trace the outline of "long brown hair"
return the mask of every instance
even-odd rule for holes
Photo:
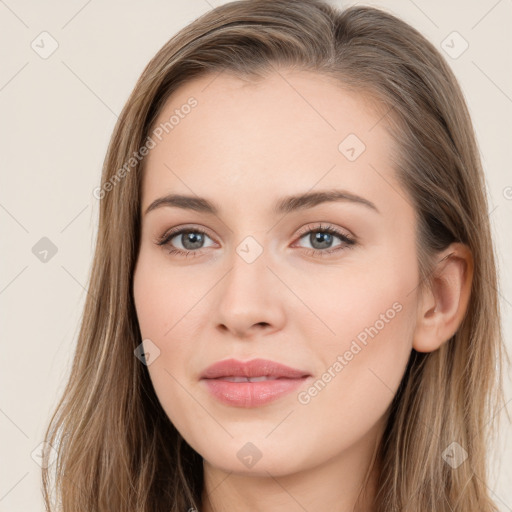
[[[374,100],[384,114],[382,119],[400,151],[392,156],[397,174],[418,212],[417,243],[422,286],[429,286],[436,254],[453,242],[465,243],[473,253],[474,269],[471,296],[465,317],[455,336],[433,353],[412,352],[402,383],[393,401],[380,448],[376,511],[446,512],[455,510],[487,512],[498,510],[488,495],[486,455],[493,415],[502,397],[500,363],[503,357],[494,249],[491,237],[483,171],[468,110],[456,78],[436,48],[415,29],[394,16],[376,8],[356,6],[341,10],[320,1],[294,0],[255,0],[229,2],[203,15],[172,37],[147,65],[119,117],[104,161],[100,199],[99,230],[84,312],[69,381],[48,427],[45,440],[57,450],[57,461],[42,473],[47,510],[79,511],[181,511],[200,507],[203,484],[202,458],[184,441],[159,404],[146,368],[133,354],[141,340],[132,293],[132,279],[140,241],[140,189],[143,159],[130,160],[145,145],[163,105],[180,85],[201,75],[227,72],[241,78],[262,78],[274,69],[285,67],[311,71],[338,80],[340,84]],[[443,460],[443,453],[454,441],[467,452],[468,459],[456,469]],[[51,504],[53,489],[58,500],[56,508]],[[56,476],[52,490],[50,471]]]

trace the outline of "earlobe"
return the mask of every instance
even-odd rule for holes
[[[466,245],[459,243],[453,243],[444,251],[438,255],[436,266],[433,271],[432,287],[425,291],[418,306],[418,315],[413,340],[413,348],[419,352],[431,352],[437,349],[454,335],[462,322],[467,309],[471,292],[471,287],[473,276],[473,260],[470,250]]]

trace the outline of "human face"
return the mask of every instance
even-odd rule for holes
[[[181,86],[166,103],[153,127],[166,122],[178,109],[179,121],[158,140],[146,159],[142,186],[141,241],[133,282],[135,303],[142,339],[152,361],[147,367],[156,393],[165,412],[187,442],[211,465],[233,472],[282,475],[314,467],[374,445],[376,425],[380,426],[404,372],[411,349],[415,321],[418,272],[415,239],[415,211],[396,179],[389,155],[394,143],[385,128],[385,119],[361,96],[350,93],[326,77],[306,72],[280,71],[253,85],[228,75],[206,76]],[[263,357],[309,374],[291,391],[265,403],[227,403],[214,395],[200,374],[214,362],[233,358],[243,362]],[[300,208],[275,212],[282,197],[335,190],[361,199],[307,203]],[[205,199],[217,208],[215,213],[153,202],[172,193]],[[175,235],[164,245],[156,244],[174,227],[192,230],[192,235]],[[194,108],[182,108],[193,98],[198,102]],[[342,235],[325,233],[324,228],[332,227]]]

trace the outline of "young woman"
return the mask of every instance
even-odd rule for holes
[[[42,473],[48,511],[321,511],[496,511],[486,484],[487,441],[495,404],[501,395],[499,364],[502,353],[495,263],[482,169],[470,117],[457,80],[438,51],[409,24],[370,6],[340,10],[315,0],[229,2],[205,14],[174,36],[147,65],[121,115],[113,134],[96,197],[101,201],[97,244],[82,325],[70,380],[45,438],[58,452],[57,462]],[[55,471],[55,489],[51,488],[49,471]],[[50,504],[54,490],[59,504]]]

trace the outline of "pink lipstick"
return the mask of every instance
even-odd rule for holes
[[[262,359],[254,359],[250,361],[244,362],[233,359],[228,359],[216,363],[207,368],[201,375],[201,380],[205,384],[212,395],[222,402],[229,405],[248,408],[260,406],[271,402],[291,392],[301,385],[311,376],[308,372],[290,367],[273,361]]]

